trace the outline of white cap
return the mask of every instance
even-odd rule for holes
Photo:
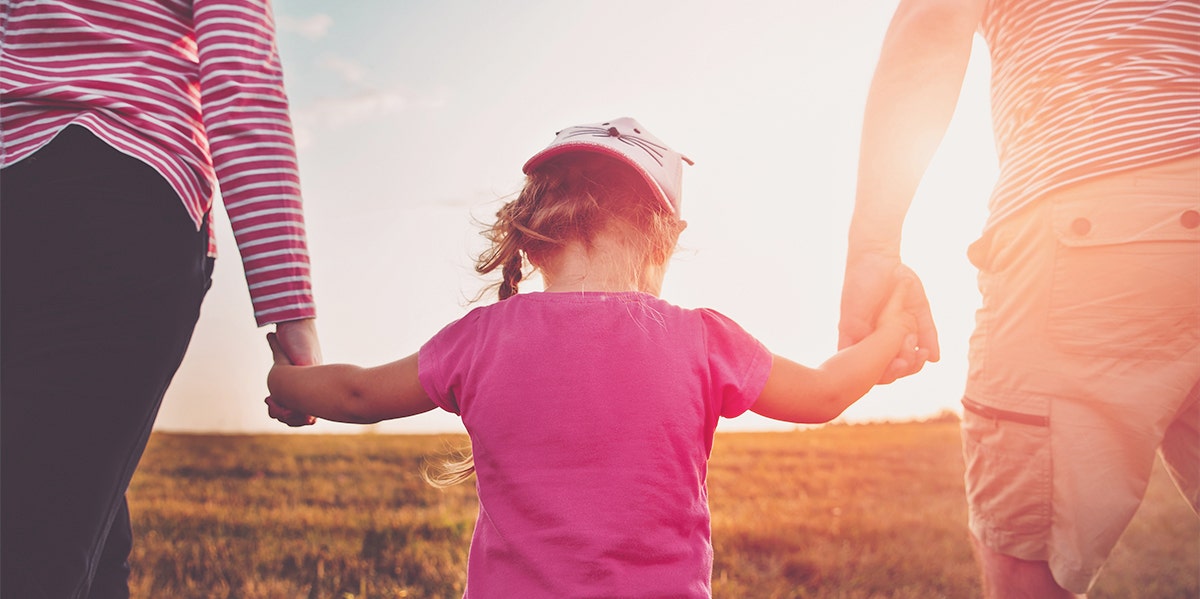
[[[680,209],[683,162],[694,164],[689,158],[669,148],[632,118],[622,117],[607,122],[574,126],[557,132],[551,144],[528,160],[523,167],[523,173],[528,174],[549,159],[571,151],[591,151],[611,156],[633,166],[642,175],[666,208],[678,215]]]

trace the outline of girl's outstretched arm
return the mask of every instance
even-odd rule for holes
[[[816,368],[810,368],[776,355],[765,387],[750,410],[772,419],[800,423],[823,423],[834,419],[878,383],[894,359],[916,360],[917,316],[905,311],[905,299],[913,284],[911,280],[903,277],[895,287],[880,315],[873,332],[859,342],[840,351]]]
[[[380,366],[368,368],[345,364],[332,364],[313,366],[294,366],[289,363],[273,334],[268,334],[268,340],[274,353],[275,362],[268,376],[268,386],[272,401],[295,411],[334,421],[361,424],[375,423],[384,420],[405,417],[429,411],[436,407],[426,394],[418,379],[417,354]]]

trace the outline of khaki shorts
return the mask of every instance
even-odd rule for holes
[[[983,544],[1001,553],[1025,560],[1047,561],[1059,585],[1080,594],[1089,588],[1141,502],[1158,452],[1194,510],[1200,498],[1200,175],[1200,157],[1072,186],[996,228],[984,255],[974,255],[983,301],[971,340],[962,433],[970,530]]]

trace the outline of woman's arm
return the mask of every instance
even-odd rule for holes
[[[816,368],[810,368],[776,355],[766,383],[751,411],[772,419],[800,423],[822,423],[834,419],[879,382],[892,362],[897,359],[909,362],[916,360],[915,350],[918,329],[916,316],[905,310],[906,297],[914,285],[911,279],[903,278],[896,286],[871,333],[857,343],[840,351]]]
[[[426,394],[418,379],[418,354],[413,354],[407,357],[384,365],[368,368],[345,364],[334,364],[314,366],[294,366],[289,363],[273,334],[268,334],[268,340],[274,353],[275,363],[268,376],[268,385],[271,395],[270,400],[289,409],[333,421],[362,424],[367,424],[424,413],[436,407]]]
[[[203,129],[196,128],[207,136],[212,161],[219,184],[220,192],[242,260],[255,317],[258,326],[316,317],[295,142],[270,3],[259,0],[195,0],[191,4],[199,73],[199,92]],[[310,363],[287,338],[283,342],[298,362]]]

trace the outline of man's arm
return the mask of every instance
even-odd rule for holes
[[[970,55],[973,40],[986,0],[902,0],[889,26],[868,95],[861,141],[855,207],[851,224],[839,330],[839,349],[853,344],[874,330],[874,320],[896,280],[897,269],[905,270],[900,261],[900,245],[903,223],[915,191],[952,118]],[[896,363],[884,376],[882,383],[917,372],[925,360],[937,361],[940,356],[934,325],[923,289],[919,286],[910,296],[908,308],[918,315],[920,326],[918,361],[902,366]]]

